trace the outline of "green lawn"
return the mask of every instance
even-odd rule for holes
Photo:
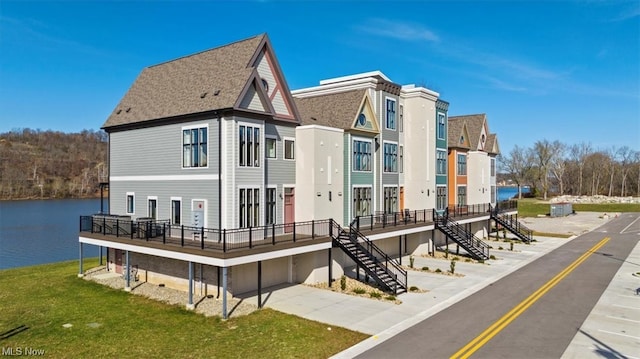
[[[325,358],[364,340],[368,335],[336,327],[308,320],[267,309],[260,310],[252,314],[224,321],[216,317],[205,317],[176,306],[171,306],[122,291],[109,288],[77,277],[77,262],[73,261],[0,271],[0,334],[0,347],[43,349],[47,357],[66,358],[90,357],[183,358],[291,358],[295,357]],[[29,328],[10,337],[6,333],[19,327]],[[84,262],[87,269],[97,265],[97,259]],[[72,323],[72,328],[63,328],[64,323]]]
[[[640,204],[573,204],[572,207],[576,212],[599,212],[606,213],[629,212],[640,212]],[[538,199],[522,199],[518,201],[518,215],[524,217],[534,217],[540,215],[544,215],[550,213],[550,203],[542,201]]]

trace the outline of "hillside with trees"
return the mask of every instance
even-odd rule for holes
[[[0,199],[59,198],[80,198],[96,196],[99,192],[99,183],[108,180],[108,166],[107,162],[108,136],[104,131],[83,130],[79,133],[68,133],[27,129],[22,129],[0,134]]]
[[[501,155],[499,162],[502,179],[509,180],[517,186],[530,186],[534,194],[545,199],[551,195],[579,195],[634,196],[640,196],[640,152],[625,146],[619,148],[595,149],[588,143],[582,143],[570,145],[557,141],[539,140],[530,148],[516,146],[507,154]]]

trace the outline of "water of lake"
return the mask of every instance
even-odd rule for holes
[[[65,200],[37,200],[15,201],[0,201],[0,269],[9,268],[78,259],[78,252],[79,216],[100,212],[100,199],[67,199]],[[85,256],[92,257],[100,255],[98,247],[85,245],[84,250]]]
[[[100,199],[69,199],[62,200],[0,201],[0,269],[56,262],[78,258],[78,244],[79,216],[100,212]],[[498,200],[505,200],[517,195],[517,187],[498,187]],[[84,248],[85,256],[91,257],[99,255],[99,248],[87,244]],[[105,199],[105,212],[107,204]],[[523,193],[528,190],[523,188]]]

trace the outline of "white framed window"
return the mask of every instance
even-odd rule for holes
[[[201,124],[203,125],[186,126],[182,128],[182,168],[189,168],[208,167],[208,124]]]
[[[490,163],[490,167],[491,167],[490,171],[490,175],[493,177],[497,176],[496,175],[496,160],[495,158],[491,158]]]
[[[440,139],[445,139],[446,133],[446,117],[444,113],[438,112],[437,134],[437,138]]]
[[[126,214],[132,215],[135,214],[135,193],[133,192],[127,192],[126,195]]]
[[[294,160],[295,158],[295,139],[286,137],[284,139],[283,137],[284,143],[284,159],[289,160]]]
[[[396,130],[396,100],[388,97],[386,99],[386,116],[385,127],[388,129],[392,130]]]
[[[260,205],[261,201],[259,188],[239,188],[238,194],[239,198],[239,228],[255,227],[260,225]]]
[[[466,205],[467,201],[467,190],[466,192],[467,187],[465,186],[458,186],[457,189],[457,197],[458,199],[457,204],[460,205]]]
[[[457,154],[457,174],[460,175],[466,175],[467,173],[467,158],[466,154]]]
[[[239,135],[238,142],[238,150],[239,158],[238,165],[242,167],[260,167],[260,160],[261,156],[260,152],[261,134],[261,130],[257,125],[239,124],[238,135]]]
[[[276,147],[277,145],[277,141],[275,137],[267,136],[265,136],[265,157],[268,158],[276,158],[277,156],[277,151]]]
[[[394,213],[398,211],[397,205],[398,197],[398,186],[384,186],[384,209],[385,213]]]
[[[147,217],[155,219],[159,218],[158,217],[158,200],[157,196],[148,196],[147,199],[148,204]]]
[[[371,186],[354,186],[352,192],[352,202],[353,200],[352,209],[353,217],[362,216],[366,216],[372,214],[372,190]]]
[[[276,199],[277,187],[270,187],[266,189],[266,202],[265,200],[266,205],[265,222],[266,225],[271,224],[275,224],[277,219],[276,210]]]
[[[403,132],[404,122],[403,110],[404,106],[401,104],[399,107],[399,119],[398,124],[399,132]]]
[[[436,189],[436,209],[439,210],[444,210],[447,206],[447,191],[446,186],[437,186]]]
[[[354,138],[352,142],[353,162],[352,166],[354,171],[371,172],[372,154],[372,140],[359,138]]]
[[[388,172],[392,173],[394,172],[398,172],[398,144],[394,142],[389,142],[385,141],[383,142],[384,164],[384,169],[383,167],[384,172]]]
[[[444,175],[447,173],[446,168],[446,164],[447,152],[443,150],[437,150],[437,163],[436,161],[437,166],[436,170],[436,174],[440,175]]]
[[[402,145],[400,145],[399,148],[399,172],[402,173],[403,173],[404,162],[403,149],[404,149]]]
[[[180,225],[183,223],[182,220],[182,198],[180,197],[171,197],[170,200],[170,209],[171,213],[170,222],[173,225]]]

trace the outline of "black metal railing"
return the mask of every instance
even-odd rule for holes
[[[497,213],[512,211],[517,211],[518,207],[518,201],[516,200],[502,200],[504,201],[497,202],[493,210]]]
[[[80,216],[80,231],[131,240],[144,240],[150,242],[160,242],[164,244],[178,246],[225,252],[240,249],[251,249],[258,246],[273,245],[280,243],[315,240],[316,238],[329,236],[331,229],[330,219],[324,220],[317,220],[243,228],[229,229],[213,229],[209,228],[179,225],[171,225],[169,220],[158,220],[147,218],[133,220],[128,217],[106,215]]]
[[[451,219],[447,210],[441,214],[434,212],[435,226],[446,234],[450,238],[456,242],[469,252],[475,252],[470,254],[478,256],[478,259],[487,259],[490,257],[489,252],[490,246],[486,243],[467,230],[462,225]]]
[[[349,231],[349,238],[354,242],[358,243],[363,246],[366,251],[372,255],[372,259],[379,263],[395,281],[395,283],[405,290],[407,289],[407,271],[402,268],[398,261],[392,258],[391,258],[356,228],[354,221],[350,224]],[[394,292],[397,292],[399,288],[393,288]]]
[[[422,210],[405,210],[401,212],[395,212],[391,213],[383,212],[377,212],[374,214],[362,216],[356,216],[351,224],[358,230],[373,230],[379,228],[383,228],[400,226],[404,226],[412,224],[432,222],[431,209],[424,209]]]
[[[449,217],[455,217],[472,216],[485,215],[489,214],[492,208],[490,203],[481,203],[483,204],[463,205],[449,205],[446,210]]]

